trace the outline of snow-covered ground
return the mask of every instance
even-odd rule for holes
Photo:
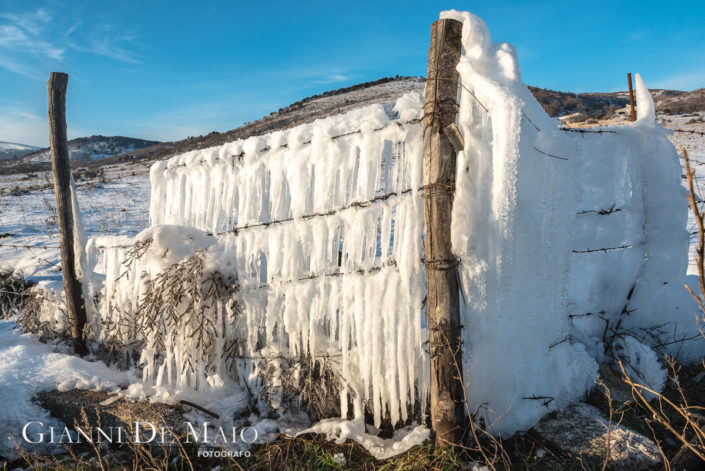
[[[20,175],[0,176],[0,235],[0,271],[17,271],[42,284],[52,284],[61,280],[60,258],[55,207],[55,198],[51,184],[51,175],[47,172],[40,172],[34,176]],[[148,226],[149,218],[149,196],[150,190],[148,170],[144,167],[115,166],[106,168],[102,183],[99,178],[77,182],[77,192],[87,236],[102,235],[120,235],[133,236]]]
[[[16,444],[37,453],[54,453],[64,451],[63,445],[46,443],[36,445],[28,444],[22,437],[23,428],[28,422],[39,421],[42,425],[33,424],[26,429],[30,440],[37,439],[36,433],[55,427],[59,435],[64,426],[60,421],[50,416],[48,412],[32,401],[32,397],[39,392],[55,390],[66,391],[75,389],[105,391],[128,399],[176,404],[182,399],[194,402],[218,414],[222,419],[215,419],[196,410],[186,413],[183,419],[193,424],[194,430],[201,430],[203,423],[207,421],[215,428],[220,427],[229,431],[234,425],[232,418],[236,412],[240,418],[239,426],[246,420],[257,432],[258,442],[267,440],[280,431],[293,433],[306,427],[307,422],[299,417],[289,417],[278,425],[271,420],[242,412],[247,406],[246,394],[237,386],[227,381],[213,382],[209,394],[198,394],[189,389],[148,387],[141,383],[139,373],[111,368],[89,356],[83,359],[71,354],[69,345],[56,341],[42,344],[34,334],[22,334],[15,326],[14,319],[0,321],[0,401],[2,408],[0,415],[0,456],[11,459],[18,458]],[[355,436],[379,444],[363,433]],[[234,443],[231,448],[237,449],[243,444]]]
[[[24,444],[21,434],[24,425],[31,421],[41,421],[46,426],[63,427],[59,421],[51,417],[47,411],[30,400],[38,392],[57,389],[64,391],[75,389],[102,390],[116,390],[128,384],[128,374],[109,368],[102,362],[88,361],[67,353],[67,346],[60,344],[50,344],[40,343],[32,334],[22,334],[14,326],[14,320],[0,320],[0,403],[2,407],[0,418],[0,456],[11,458],[16,457],[14,440],[19,444]],[[58,451],[58,445],[54,449],[44,446],[35,451],[42,452]]]
[[[675,131],[670,138],[677,150],[682,155],[681,149],[687,150],[694,171],[697,184],[696,191],[699,197],[699,202],[704,201],[705,191],[705,112],[700,112],[695,116],[691,115],[683,116],[663,115],[658,117],[658,121],[666,128],[691,131],[695,133],[690,133]],[[688,228],[691,234],[690,257],[690,262],[688,274],[697,275],[697,269],[695,263],[695,249],[698,236],[695,218],[691,210],[688,221]],[[686,174],[682,157],[683,175]],[[687,182],[684,178],[683,185],[687,187]]]

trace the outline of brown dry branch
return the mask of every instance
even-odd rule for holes
[[[464,444],[459,444],[458,447],[469,453],[480,455],[486,465],[493,471],[497,471],[499,466],[505,469],[511,469],[511,461],[508,454],[504,449],[501,440],[493,436],[488,430],[493,425],[482,427],[477,425],[475,421],[480,414],[480,406],[472,410],[468,393],[470,385],[470,378],[462,386],[464,407],[469,420],[469,431],[472,436],[467,437],[467,431],[465,431]],[[453,354],[453,367],[457,375],[455,379],[462,382],[462,367],[457,360],[457,355]],[[443,333],[442,337],[445,344],[445,348],[451,349],[451,343],[447,337]],[[462,342],[457,342],[459,348],[461,348]]]
[[[22,274],[6,273],[0,273],[0,319],[6,319],[21,313],[26,300],[31,296],[29,290],[33,284],[31,281],[26,280]]]
[[[62,302],[57,302],[47,297],[43,291],[35,287],[26,292],[27,295],[23,301],[21,309],[17,314],[17,323],[22,331],[34,333],[39,335],[41,340],[53,339],[66,336],[67,332],[61,331],[59,326],[63,325],[65,327],[70,325],[65,306]],[[59,320],[49,321],[43,319],[43,310],[50,309]]]
[[[705,313],[705,224],[703,220],[703,213],[697,203],[694,181],[695,175],[690,163],[689,155],[686,149],[682,149],[686,170],[686,174],[688,183],[689,197],[689,202],[697,223],[698,231],[698,242],[696,246],[695,260],[698,271],[700,294],[698,297],[687,284],[686,288],[699,305],[703,313]]]
[[[127,269],[118,278],[118,280],[129,273],[129,267],[137,260],[142,258],[146,253],[149,249],[153,242],[153,239],[151,237],[143,240],[139,240],[130,245],[128,249],[125,253],[125,257],[120,263]]]
[[[601,388],[608,404],[608,415],[607,434],[605,442],[605,454],[602,465],[602,471],[606,471],[610,460],[612,441],[612,431],[619,426],[624,415],[623,412],[615,424],[614,420],[615,412],[613,405],[613,399],[610,390],[602,380],[598,379],[596,382],[597,386]]]
[[[340,393],[344,386],[344,382],[330,355],[314,355],[307,354],[297,358],[286,357],[280,354],[260,359],[259,376],[262,386],[262,398],[266,403],[275,408],[283,406],[295,405],[309,413],[313,420],[319,420],[330,417],[340,416]]]
[[[234,296],[240,288],[236,279],[217,272],[209,272],[204,269],[204,253],[198,250],[193,256],[171,266],[153,278],[143,275],[145,288],[134,315],[134,321],[129,324],[136,326],[136,330],[129,333],[129,337],[147,342],[146,346],[156,352],[155,361],[176,346],[186,342],[194,348],[184,349],[179,373],[194,375],[199,369],[199,365],[204,366],[206,371],[212,371],[219,360],[215,348],[218,338],[224,345],[226,332],[225,324],[236,322],[228,313],[239,314],[240,310],[234,300]]]
[[[631,389],[633,397],[638,404],[650,412],[652,419],[660,424],[665,428],[688,449],[705,463],[705,430],[700,423],[705,408],[696,406],[690,406],[680,386],[678,386],[682,399],[682,403],[677,403],[647,386],[632,381],[621,362],[619,365],[623,376],[623,380]],[[685,423],[682,429],[678,429],[672,424],[671,413],[677,414]],[[654,395],[656,404],[652,405],[644,394]]]
[[[110,467],[104,462],[104,458],[101,454],[100,445],[96,445],[95,440],[90,440],[89,442],[92,450],[96,457],[99,466],[102,471],[106,471]],[[92,430],[92,428],[87,415],[84,408],[82,407],[80,412],[81,416],[81,423],[74,419],[74,428],[82,427],[83,430]],[[97,427],[101,427],[100,414],[96,408]]]
[[[683,445],[670,464],[657,439],[657,444],[664,459],[664,469],[670,470],[672,465],[682,466],[686,461],[691,466],[700,467],[705,461],[705,416],[705,407],[690,404],[687,394],[678,380],[678,373],[674,359],[666,357],[672,384],[674,385],[676,398],[671,398],[633,380],[629,375],[623,363],[619,362],[624,382],[631,388],[632,395],[638,405],[645,409],[651,415],[652,419]],[[705,228],[703,212],[696,203],[695,174],[691,166],[687,150],[683,149],[683,154],[686,170],[689,194],[688,198],[698,227],[698,241],[696,247],[695,260],[699,277],[699,294],[696,294],[687,284],[685,287],[699,305],[702,315],[705,311]],[[647,395],[655,396],[653,400],[647,400]],[[648,423],[649,428],[653,431],[653,427]],[[701,329],[700,335],[704,335]]]

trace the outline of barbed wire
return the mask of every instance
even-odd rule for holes
[[[540,153],[553,158],[563,160],[569,160],[568,158],[555,155],[551,154],[541,150],[534,146],[534,150],[538,151]]]
[[[627,249],[633,247],[630,245],[620,245],[622,246],[595,249],[579,250],[574,250],[571,252],[578,254],[584,254],[600,252],[606,253],[609,251],[622,250]]]
[[[59,246],[53,247],[40,247],[27,245],[15,244],[8,244],[4,245],[0,244],[0,247],[8,247],[12,248],[25,249],[31,252],[35,249],[41,248],[54,249],[59,249]],[[52,266],[61,269],[61,265],[35,254],[31,253],[29,256],[38,261],[43,265],[48,266]]]
[[[369,132],[379,132],[391,127],[396,126],[400,128],[407,126],[419,125],[422,121],[424,116],[420,118],[416,118],[406,121],[394,120],[383,126],[371,129]],[[361,129],[355,130],[340,134],[331,136],[328,139],[332,141],[348,136],[358,134],[362,134],[366,132]],[[186,167],[195,164],[193,163],[184,163],[175,165],[169,166],[163,170],[167,171],[182,167]],[[246,153],[243,149],[240,153],[231,156],[231,161],[242,160]],[[268,145],[259,150],[254,151],[261,154],[271,151],[272,147]],[[309,145],[312,143],[312,139],[299,143],[302,145]],[[202,164],[207,162],[204,158],[194,163],[197,164]],[[289,144],[285,143],[278,146],[280,148],[288,148]],[[216,162],[225,161],[219,157],[213,160]]]
[[[670,129],[675,132],[688,133],[700,135],[705,135],[705,132],[693,130],[688,130],[676,128],[668,128],[666,129]]]
[[[360,269],[349,271],[335,271],[316,274],[312,273],[306,276],[299,277],[276,282],[277,286],[288,285],[304,281],[311,281],[326,277],[331,278],[343,277],[355,275],[367,275],[380,272],[385,269],[396,269],[398,265],[395,259],[390,259],[383,264],[364,269]],[[270,282],[240,289],[239,292],[243,293],[248,293],[271,287]]]
[[[609,130],[596,130],[577,128],[563,127],[557,128],[566,132],[571,132],[585,134],[591,133],[592,134],[606,134],[604,133],[613,134],[618,134],[617,131]]]
[[[369,200],[363,201],[354,201],[342,207],[322,213],[313,213],[297,217],[293,217],[248,225],[240,226],[226,231],[216,232],[215,235],[220,235],[233,232],[236,236],[242,230],[264,227],[302,220],[307,220],[319,217],[323,217],[330,216],[343,211],[354,208],[365,208],[376,203],[411,193],[412,189],[408,188],[399,192],[392,192],[377,196]],[[423,191],[424,187],[420,187],[416,191]]]
[[[0,247],[14,248],[23,249],[42,249],[46,250],[53,249],[59,249],[59,246],[47,245],[43,244],[39,245],[19,244],[8,244],[0,243]]]
[[[313,219],[313,218],[330,216],[353,208],[365,208],[371,205],[394,198],[409,194],[413,191],[410,187],[399,192],[391,192],[376,196],[370,200],[362,201],[354,201],[344,206],[335,209],[320,213],[312,213],[301,216],[279,219],[240,226],[235,226],[230,229],[222,231],[207,233],[210,235],[218,235],[233,234],[237,236],[240,231],[271,226],[286,223]],[[96,245],[96,248],[102,249],[119,248],[130,248],[133,244],[104,245]],[[417,188],[417,191],[424,191],[424,186]]]
[[[423,79],[423,81],[449,81],[454,82],[459,85],[468,92],[485,111],[488,112],[488,108],[480,101],[473,91],[463,84],[460,80],[451,78],[438,78],[433,79]]]

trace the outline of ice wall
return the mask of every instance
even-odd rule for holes
[[[343,418],[349,414],[361,420],[368,409],[377,427],[388,413],[393,424],[405,420],[415,405],[424,406],[428,380],[428,361],[423,351],[422,311],[425,293],[422,254],[423,217],[421,155],[421,97],[412,93],[398,99],[393,110],[386,112],[382,105],[374,105],[288,130],[183,155],[154,165],[151,171],[152,189],[151,220],[161,234],[160,250],[124,265],[127,248],[107,249],[104,255],[106,279],[102,317],[131,319],[144,290],[142,272],[149,280],[175,260],[161,260],[158,255],[170,245],[163,235],[185,226],[210,233],[209,253],[216,253],[214,269],[237,276],[241,287],[237,296],[245,315],[231,321],[234,339],[242,340],[241,356],[247,359],[324,357],[337,368],[343,383],[340,400]],[[148,376],[164,368],[143,354]],[[207,234],[189,235],[188,240],[200,240]],[[173,235],[175,247],[182,247],[184,242]],[[178,384],[194,385],[194,381],[177,379]],[[127,269],[127,276],[115,281]],[[141,239],[155,236],[146,232]]]
[[[677,338],[695,333],[695,307],[684,288],[689,236],[686,231],[687,203],[681,183],[678,157],[663,128],[654,122],[653,100],[637,74],[638,118],[635,124],[577,132],[559,129],[557,121],[548,117],[522,82],[515,50],[507,43],[493,44],[484,21],[470,14],[451,11],[440,16],[463,21],[463,55],[458,66],[462,84],[459,120],[466,147],[459,155],[452,233],[454,250],[461,258],[462,289],[468,302],[463,303],[465,358],[472,405],[480,408],[489,424],[497,422],[494,430],[508,434],[531,427],[546,412],[581,398],[595,379],[598,363],[605,360],[606,340],[628,336],[627,344],[664,344]],[[703,352],[702,346],[692,342],[667,345],[666,351],[692,356]],[[663,376],[657,372],[639,380],[656,383]]]

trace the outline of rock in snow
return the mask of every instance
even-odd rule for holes
[[[81,410],[85,410],[90,426],[100,425],[104,430],[121,427],[126,431],[130,431],[130,426],[134,421],[147,422],[158,427],[167,427],[177,433],[184,431],[183,407],[156,403],[144,403],[131,400],[119,395],[101,391],[94,391],[77,389],[69,391],[52,391],[40,392],[34,397],[34,401],[50,412],[52,416],[59,419],[72,429],[76,420],[79,427],[84,425],[81,418]]]
[[[642,470],[651,469],[662,461],[658,448],[652,440],[623,426],[611,423],[603,417],[597,408],[583,403],[577,403],[558,412],[556,417],[550,415],[541,420],[535,429],[541,436],[562,450],[587,461],[601,463],[607,457],[608,469],[619,470]]]

